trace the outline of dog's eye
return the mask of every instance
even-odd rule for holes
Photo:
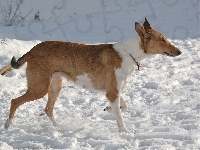
[[[148,38],[148,35],[147,34],[143,34],[144,38]]]
[[[166,41],[163,37],[161,40],[162,42],[166,42]]]
[[[151,38],[150,34],[148,33],[146,34],[144,34],[144,38],[150,40]]]

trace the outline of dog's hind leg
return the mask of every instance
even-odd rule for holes
[[[62,74],[61,72],[57,72],[52,75],[52,79],[50,87],[50,91],[48,93],[48,100],[45,110],[45,112],[53,124],[54,126],[58,126],[58,124],[54,118],[53,111],[54,105],[57,98],[59,94],[62,87]]]
[[[128,108],[126,103],[123,98],[124,97],[120,97],[120,106],[121,112],[125,112],[127,109]],[[111,113],[112,111],[112,110],[111,106],[107,106],[104,110],[105,111],[107,111]]]
[[[23,95],[15,99],[11,100],[11,104],[9,117],[6,122],[4,127],[6,128],[4,129],[8,129],[12,123],[12,120],[14,116],[16,109],[21,105],[27,102],[29,102],[43,97],[48,93],[49,89],[50,82],[49,73],[45,74],[45,72],[41,72],[40,69],[40,68],[34,70],[27,67],[27,77],[28,87],[27,92]]]

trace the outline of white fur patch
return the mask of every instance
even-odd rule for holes
[[[80,75],[76,77],[77,81],[76,79],[75,84],[78,84],[76,85],[80,86],[85,89],[91,90],[95,90],[92,82],[87,73],[82,74],[84,75]]]
[[[55,117],[49,117],[50,121],[52,122],[54,127],[58,127],[59,125],[54,118]]]
[[[114,44],[114,49],[119,52],[120,56],[122,57],[122,61],[121,68],[116,69],[116,71],[115,72],[119,91],[123,90],[126,84],[131,76],[132,73],[136,65],[136,64],[133,59],[134,58],[136,62],[138,62],[150,56],[152,56],[145,53],[143,52],[145,51],[140,48],[140,41],[141,41],[139,36],[138,35],[124,41],[117,43]],[[133,57],[132,59],[130,55],[130,53]]]

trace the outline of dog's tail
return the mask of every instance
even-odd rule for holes
[[[17,69],[21,67],[25,62],[27,62],[30,57],[28,54],[28,53],[22,56],[22,57],[17,60],[16,59],[14,55],[11,61],[11,64],[6,66],[1,69],[0,70],[0,75],[4,75],[8,72],[12,70],[12,68]]]
[[[17,61],[14,55],[11,61],[11,67],[15,69],[19,69],[26,61],[27,63],[27,61],[29,57],[28,58],[28,53],[27,53],[21,57],[20,57]]]
[[[14,55],[11,61],[11,67],[15,69],[17,69],[21,66],[22,66],[21,58],[20,57],[17,61]]]

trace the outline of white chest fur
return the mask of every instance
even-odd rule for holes
[[[136,65],[136,62],[138,62],[147,57],[151,55],[146,54],[140,47],[140,37],[138,36],[134,36],[136,37],[132,37],[122,42],[116,43],[115,42],[114,46],[113,46],[116,51],[118,51],[122,58],[122,61],[121,68],[116,69],[116,71],[115,71],[118,87],[118,91],[123,90],[123,89],[128,81],[128,80],[132,73]],[[129,55],[131,54],[133,57],[133,58]],[[134,57],[135,61],[133,59]]]

